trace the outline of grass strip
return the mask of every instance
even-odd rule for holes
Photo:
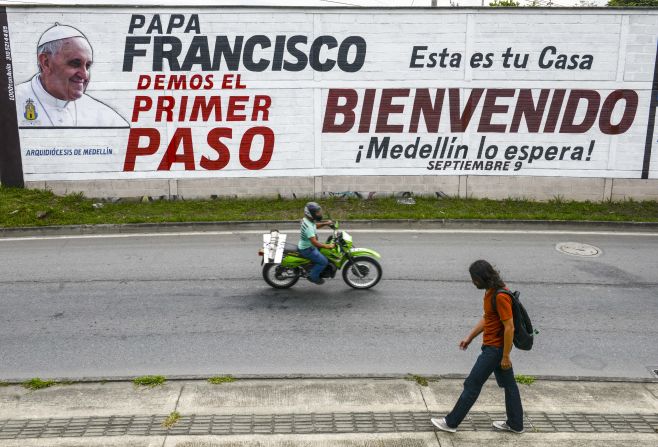
[[[409,374],[406,378],[406,380],[413,381],[414,381],[420,386],[426,387],[430,384],[427,378],[423,376],[411,374]]]
[[[23,382],[22,385],[25,389],[36,390],[47,388],[52,386],[57,385],[57,382],[53,380],[43,380],[39,378],[33,378]]]
[[[179,412],[175,411],[174,411],[162,422],[162,426],[167,429],[169,429],[173,427],[179,420],[181,416]]]
[[[236,379],[230,376],[216,376],[208,379],[209,384],[218,385],[226,383],[231,383],[236,381]]]
[[[536,380],[534,376],[522,375],[515,375],[515,379],[517,383],[522,384],[528,385],[532,385]]]
[[[143,376],[135,378],[133,382],[135,386],[147,386],[152,388],[158,386],[163,385],[166,381],[166,377],[159,375],[146,375],[148,376]]]
[[[34,226],[182,222],[285,220],[301,220],[303,206],[309,199],[278,199],[274,198],[250,199],[223,198],[211,200],[194,200],[138,202],[123,201],[98,203],[79,194],[57,196],[48,191],[0,187],[0,226],[5,228]],[[598,221],[658,222],[658,202],[652,201],[585,202],[565,201],[558,197],[547,202],[513,199],[504,200],[416,197],[415,204],[400,204],[395,197],[389,197],[366,200],[355,198],[342,199],[335,197],[319,200],[325,210],[325,216],[337,220],[374,219],[464,219]]]

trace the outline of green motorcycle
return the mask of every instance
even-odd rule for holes
[[[344,231],[338,231],[338,221],[330,226],[334,233],[328,237],[327,244],[336,244],[333,249],[320,249],[320,252],[330,261],[321,275],[322,278],[334,278],[337,272],[341,269],[343,279],[348,286],[357,289],[368,289],[376,285],[382,277],[382,268],[378,261],[382,257],[376,251],[365,248],[353,248],[352,236]],[[259,251],[259,255],[263,257],[263,279],[271,286],[278,289],[290,288],[297,283],[299,279],[308,277],[313,262],[299,254],[297,245],[286,242],[286,236],[281,234],[276,229],[270,233],[264,235],[264,247]]]

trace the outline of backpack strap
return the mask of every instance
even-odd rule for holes
[[[508,290],[501,288],[496,290],[492,297],[492,304],[494,311],[498,314],[497,308],[496,305],[496,298],[499,293],[504,293],[511,297],[509,298],[513,300],[514,294]]]

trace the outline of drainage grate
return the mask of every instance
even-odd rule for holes
[[[585,257],[595,257],[601,255],[601,250],[594,246],[587,244],[575,242],[561,242],[556,245],[556,250],[562,253],[574,256]]]
[[[298,434],[360,433],[429,432],[435,430],[429,421],[430,415],[426,412],[399,412],[379,413],[368,412],[362,413],[285,414],[257,415],[182,415],[177,424],[168,430],[161,425],[166,415],[48,419],[10,420],[0,420],[0,439],[45,438],[115,436],[202,435]],[[647,415],[635,414],[576,414],[531,412],[526,414],[525,426],[528,432],[639,433],[658,433],[658,414]],[[495,420],[505,420],[505,414],[492,412],[471,412],[460,427],[460,431],[492,431],[491,423]]]

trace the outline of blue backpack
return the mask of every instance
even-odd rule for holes
[[[538,334],[538,331],[533,328],[530,318],[526,310],[519,300],[520,292],[516,291],[514,292],[504,289],[499,289],[493,294],[492,301],[493,308],[497,313],[496,302],[496,296],[500,293],[504,293],[510,296],[513,315],[514,329],[514,334],[513,343],[515,347],[521,350],[531,350],[534,342],[534,335]]]

